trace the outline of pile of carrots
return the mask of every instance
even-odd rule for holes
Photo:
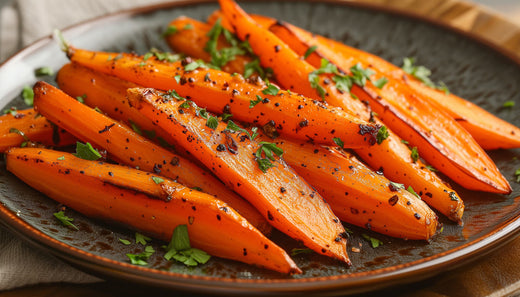
[[[0,117],[0,150],[6,154],[7,169],[29,185],[57,201],[91,217],[120,222],[159,239],[168,241],[177,225],[187,225],[192,245],[213,255],[289,274],[302,273],[288,254],[268,238],[272,226],[316,252],[348,264],[347,237],[342,221],[390,236],[412,240],[430,240],[439,230],[438,213],[461,225],[464,207],[461,197],[432,170],[432,166],[464,188],[502,194],[511,193],[511,187],[484,150],[520,148],[520,130],[461,98],[426,85],[401,69],[373,55],[265,16],[248,15],[233,0],[220,0],[221,10],[211,15],[206,23],[183,17],[173,20],[165,37],[173,50],[184,55],[183,59],[156,50],[144,55],[87,51],[62,42],[63,48],[71,62],[61,68],[56,78],[59,89],[43,82],[34,85],[34,109],[15,111]],[[86,160],[74,154],[45,147],[65,147],[78,141],[90,144],[105,157]]]

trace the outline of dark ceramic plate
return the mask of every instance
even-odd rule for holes
[[[0,220],[20,236],[71,263],[97,275],[140,282],[148,285],[206,293],[300,293],[339,294],[371,290],[394,284],[416,281],[468,262],[493,250],[513,238],[520,229],[520,185],[514,181],[514,170],[520,167],[520,150],[500,150],[489,153],[513,186],[513,193],[508,196],[483,194],[456,188],[467,204],[463,228],[442,218],[444,230],[429,243],[399,240],[375,234],[349,226],[353,231],[348,248],[361,247],[359,253],[349,252],[354,266],[348,268],[334,261],[312,254],[293,256],[305,274],[294,276],[283,275],[226,260],[213,259],[206,265],[193,269],[165,262],[159,253],[151,259],[149,268],[130,265],[125,254],[142,252],[142,246],[120,244],[119,238],[133,240],[134,232],[92,220],[70,210],[68,214],[74,218],[81,231],[73,231],[63,227],[52,217],[59,205],[31,189],[6,171],[4,164],[0,164]],[[248,2],[243,5],[247,11],[263,14],[286,20],[320,34],[326,35],[379,55],[400,66],[403,57],[414,56],[421,64],[433,69],[434,80],[443,80],[452,91],[472,101],[520,127],[517,109],[500,108],[506,100],[513,100],[520,107],[520,67],[512,61],[473,40],[448,30],[421,21],[362,7],[354,7],[344,4],[285,2],[256,3]],[[218,6],[214,3],[180,3],[176,4],[120,13],[81,24],[64,31],[65,37],[78,47],[100,50],[147,52],[151,47],[168,49],[159,36],[170,20],[183,14],[203,20]],[[36,82],[33,69],[43,66],[50,66],[56,70],[68,61],[53,40],[44,38],[15,55],[0,67],[0,107],[22,104],[19,96],[22,86]],[[274,239],[287,249],[298,247],[297,243],[279,234],[274,234]],[[384,241],[382,246],[373,249],[362,237],[363,232]],[[163,243],[155,241],[154,246],[159,251]]]

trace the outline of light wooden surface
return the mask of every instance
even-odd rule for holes
[[[499,49],[516,60],[520,62],[520,0],[475,0],[490,5],[497,5],[490,9],[471,2],[456,0],[344,0],[342,1],[367,4],[418,16],[468,33]],[[423,282],[372,294],[365,296],[469,296],[516,296],[520,290],[520,272],[516,273],[519,277],[504,278],[498,277],[491,281],[493,273],[511,269],[515,271],[520,271],[517,267],[520,259],[504,259],[504,255],[512,254],[520,248],[520,238],[501,249],[499,253],[495,253],[479,262],[458,269],[448,274]],[[154,289],[138,288],[124,284],[108,281],[108,282],[85,285],[57,284],[41,285],[4,292],[0,292],[0,297],[21,296],[53,297],[68,296],[95,296],[100,297],[123,296],[163,296],[165,292]],[[516,274],[508,272],[509,276]],[[497,14],[501,9],[502,15]],[[185,296],[175,294],[171,296]]]

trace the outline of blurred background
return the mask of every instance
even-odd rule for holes
[[[101,15],[118,10],[149,4],[167,1],[169,0],[115,0],[101,1],[79,0],[0,0],[0,63],[17,51],[37,39],[52,32],[52,28],[63,28],[69,25],[83,21],[97,15]],[[503,15],[512,21],[520,24],[520,0],[471,0],[474,2],[486,6],[490,9]],[[53,10],[53,17],[46,17],[49,10]],[[74,10],[74,14],[69,12]]]

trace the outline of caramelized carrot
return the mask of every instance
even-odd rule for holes
[[[207,114],[207,120],[200,116],[195,115],[194,107],[185,108],[185,101],[168,100],[168,97],[161,96],[151,89],[129,89],[129,101],[142,113],[164,129],[168,131],[188,150],[231,188],[244,197],[260,211],[275,228],[300,241],[320,254],[328,256],[350,263],[346,251],[344,228],[321,197],[281,160],[274,157],[275,153],[279,155],[279,151],[270,144],[255,142],[242,133],[236,133],[236,129],[229,128],[222,122],[210,122],[211,116]]]
[[[18,147],[22,145],[37,145],[38,143],[47,146],[63,146],[72,144],[76,142],[75,138],[64,130],[59,128],[37,113],[34,109],[18,110],[13,109],[10,113],[0,116],[0,153],[4,152],[11,147]]]
[[[189,56],[196,57],[210,63],[212,57],[205,49],[207,44],[210,39],[207,33],[211,31],[211,26],[205,23],[183,16],[181,16],[172,21],[169,25],[178,28],[190,27],[190,29],[180,30],[173,34],[167,35],[166,40],[169,45],[174,51],[185,54]],[[252,61],[251,57],[244,55],[236,55],[234,59],[231,60],[220,68],[224,71],[229,73],[233,73],[232,69],[244,69],[245,65]],[[230,46],[222,35],[217,39],[217,50]],[[203,46],[195,47],[190,43],[195,42]],[[245,72],[242,71],[241,74]]]
[[[511,187],[492,161],[466,130],[465,130],[445,112],[437,109],[420,95],[416,94],[406,85],[396,80],[391,79],[381,88],[377,87],[368,80],[365,86],[353,85],[352,91],[359,99],[369,101],[372,109],[377,113],[379,118],[395,132],[405,139],[413,146],[418,147],[422,157],[453,180],[468,189],[508,194],[511,190]],[[346,73],[352,66],[359,65],[373,70],[372,81],[383,76],[378,70],[355,56],[348,58],[337,54],[333,51],[323,47],[316,50]],[[289,27],[278,22],[270,28],[291,44],[296,52],[303,55],[312,45],[297,36]]]
[[[308,143],[292,141],[278,138],[275,143],[284,150],[284,160],[325,198],[334,212],[342,221],[362,227],[390,236],[407,239],[416,239],[427,240],[433,236],[437,229],[437,216],[423,201],[404,189],[404,186],[391,182],[382,175],[371,170],[353,156],[345,152]],[[268,137],[262,136],[261,140],[269,141]]]
[[[71,60],[90,68],[150,87],[163,90],[175,89],[178,94],[191,100],[213,112],[220,113],[224,110],[231,112],[236,119],[256,125],[273,125],[279,133],[295,139],[308,140],[329,145],[336,145],[335,139],[340,138],[343,142],[345,147],[365,147],[375,144],[377,135],[381,126],[361,120],[345,112],[338,108],[332,107],[296,94],[246,83],[242,76],[229,74],[218,70],[202,68],[191,69],[200,66],[189,60],[185,60],[181,62],[169,63],[159,61],[154,58],[143,59],[143,57],[127,54],[95,52],[69,47],[68,55]]]
[[[227,203],[250,221],[253,225],[266,234],[270,233],[270,227],[265,219],[246,201],[228,189],[218,180],[213,177],[210,173],[187,160],[163,148],[158,146],[126,127],[81,103],[75,100],[60,90],[44,82],[38,82],[34,88],[34,100],[35,108],[43,115],[84,142],[88,142],[97,147],[107,151],[111,159],[123,164],[173,179],[182,184],[192,188],[196,187],[210,194]],[[99,78],[96,82],[102,82]]]
[[[391,180],[404,184],[407,187],[413,187],[423,200],[446,216],[455,221],[460,223],[464,208],[463,202],[457,194],[424,164],[418,159],[415,163],[411,156],[411,151],[392,131],[388,130],[389,138],[382,143],[363,150],[357,148],[356,153],[361,156],[370,166],[376,170],[384,172],[385,176]],[[200,38],[196,38],[185,44],[185,50],[195,58],[202,58],[198,56],[193,56],[198,52],[194,49],[205,46],[197,42]],[[271,24],[276,22],[264,16],[253,15],[255,21],[259,20],[264,24]],[[241,65],[233,64],[230,70],[232,72],[242,73],[243,69]],[[203,36],[208,34],[201,29],[197,34]],[[315,52],[308,57],[311,58],[317,53]],[[322,57],[318,55],[317,59],[320,61]],[[227,23],[223,18],[222,25]],[[220,16],[218,13],[212,15]],[[190,47],[195,48],[190,51]]]
[[[194,247],[202,249],[213,255],[263,267],[285,273],[301,273],[298,267],[282,249],[268,239],[225,203],[218,200],[212,196],[189,188],[157,175],[122,166],[80,159],[70,154],[51,150],[32,148],[18,148],[9,150],[6,156],[7,169],[29,185],[60,203],[64,204],[90,217],[119,222],[162,240],[169,241],[175,227],[182,224],[187,224],[191,242]]]
[[[405,72],[400,68],[390,63],[379,57],[344,44],[318,35],[314,35],[310,36],[308,32],[294,26],[290,27],[301,37],[307,36],[314,44],[318,45],[320,49],[325,48],[329,49],[345,58],[354,57],[365,64],[372,66],[387,77],[405,84],[430,102],[436,104],[437,108],[444,110],[471,134],[483,149],[489,150],[496,149],[507,149],[520,147],[520,128],[513,125],[497,117],[480,107],[451,93],[447,93],[430,87],[424,84],[414,77]]]

